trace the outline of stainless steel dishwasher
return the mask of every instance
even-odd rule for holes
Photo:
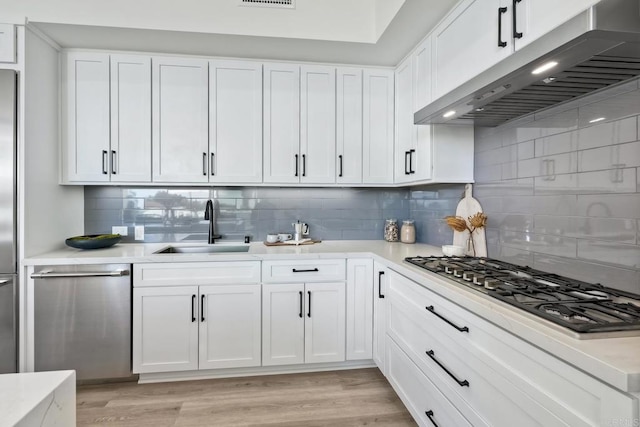
[[[35,371],[74,369],[79,380],[111,379],[131,376],[131,321],[132,287],[130,271],[131,264],[104,264],[102,265],[54,266],[39,267],[32,275],[34,279],[34,335]]]

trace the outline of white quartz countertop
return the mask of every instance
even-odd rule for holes
[[[75,414],[75,371],[53,371],[49,372],[9,374],[0,374],[0,426],[33,426],[37,420],[38,425],[55,425],[46,423],[47,420],[60,420],[60,413],[64,411]],[[73,392],[71,396],[67,389],[58,396],[56,392],[64,382],[70,382]]]
[[[442,255],[441,249],[430,245],[420,244],[409,245],[382,241],[324,241],[315,245],[266,247],[262,242],[251,243],[248,253],[188,254],[154,254],[154,252],[169,245],[168,243],[148,244],[120,244],[110,248],[88,251],[66,248],[25,259],[23,265],[39,265],[178,262],[227,261],[305,258],[309,259],[371,257],[390,268],[471,311],[519,337],[620,390],[630,392],[640,392],[640,332],[634,337],[613,337],[606,335],[592,339],[577,339],[572,332],[476,291],[404,262],[404,258],[410,256]]]

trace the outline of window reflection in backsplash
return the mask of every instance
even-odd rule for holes
[[[292,222],[299,220],[309,223],[312,237],[327,240],[356,239],[369,240],[382,239],[384,218],[408,219],[410,214],[409,191],[405,189],[285,188],[245,187],[184,188],[126,187],[86,187],[85,188],[85,234],[111,233],[111,226],[127,225],[130,233],[123,241],[133,242],[133,226],[145,225],[145,242],[171,242],[186,239],[205,239],[209,224],[204,219],[204,210],[207,199],[215,200],[217,232],[223,235],[223,239],[240,240],[247,234],[254,240],[263,240],[268,232],[292,231]]]

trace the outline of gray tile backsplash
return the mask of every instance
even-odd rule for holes
[[[218,187],[208,188],[95,187],[87,186],[85,190],[85,234],[110,233],[112,226],[127,225],[130,233],[123,241],[133,242],[134,225],[145,225],[145,242],[171,242],[194,238],[205,239],[209,224],[203,219],[206,200],[215,200],[217,232],[225,239],[240,240],[247,234],[254,240],[264,240],[268,232],[292,231],[292,222],[299,220],[309,223],[312,237],[326,240],[354,239],[365,240],[382,239],[384,219],[392,217],[400,220],[409,218],[410,194],[408,189],[330,188],[277,188],[255,187],[233,188]]]
[[[637,81],[621,95],[619,89],[612,90],[609,98],[602,92],[594,103],[587,101],[576,108],[532,120],[521,120],[519,125],[476,129],[475,181],[474,194],[488,214],[487,235],[489,256],[592,282],[640,293],[640,137],[638,127],[640,108],[640,90]],[[512,163],[515,150],[517,163],[514,177]],[[593,123],[589,121],[601,117],[606,119]]]

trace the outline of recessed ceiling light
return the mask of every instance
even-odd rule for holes
[[[444,119],[445,118],[448,118],[454,116],[456,113],[456,111],[452,110],[449,111],[443,114]]]
[[[558,65],[558,63],[554,61],[550,61],[537,68],[532,71],[532,74],[539,74],[544,72]]]
[[[605,117],[600,117],[589,121],[589,123],[594,123],[602,121],[606,119]]]

